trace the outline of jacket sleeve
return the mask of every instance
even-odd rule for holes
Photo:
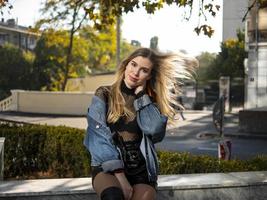
[[[109,128],[106,124],[106,108],[105,103],[98,96],[94,96],[87,115],[88,125],[85,139],[84,140],[84,144],[89,151],[91,155],[91,165],[94,166],[100,165],[103,169],[104,172],[112,171],[123,168],[123,163],[119,156],[119,152],[116,147],[113,143],[112,134]]]
[[[135,110],[137,111],[137,121],[141,129],[144,133],[146,135],[150,137],[153,143],[156,143],[162,141],[165,136],[166,131],[166,127],[168,118],[160,113],[160,112],[154,103],[152,103],[148,95],[146,94],[145,94],[135,100],[134,103]]]

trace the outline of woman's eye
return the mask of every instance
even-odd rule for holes
[[[145,73],[148,73],[150,71],[146,69],[143,69],[144,74]]]
[[[138,66],[137,65],[137,63],[133,62],[131,62],[131,65],[134,67]]]

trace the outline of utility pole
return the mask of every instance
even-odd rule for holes
[[[117,16],[116,27],[116,66],[118,69],[120,62],[120,23],[121,19],[120,21],[120,16]]]

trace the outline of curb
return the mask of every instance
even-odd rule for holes
[[[224,137],[235,138],[243,138],[252,139],[250,138],[257,139],[262,139],[267,140],[267,135],[259,134],[240,133],[224,133],[223,135]],[[199,139],[206,139],[217,138],[221,138],[219,134],[220,133],[203,132],[201,132],[196,135],[196,137]]]

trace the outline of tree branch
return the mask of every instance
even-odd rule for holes
[[[254,1],[251,6],[249,6],[243,18],[242,17],[242,22],[244,22],[249,12],[254,6],[256,4],[257,0],[254,0]]]

